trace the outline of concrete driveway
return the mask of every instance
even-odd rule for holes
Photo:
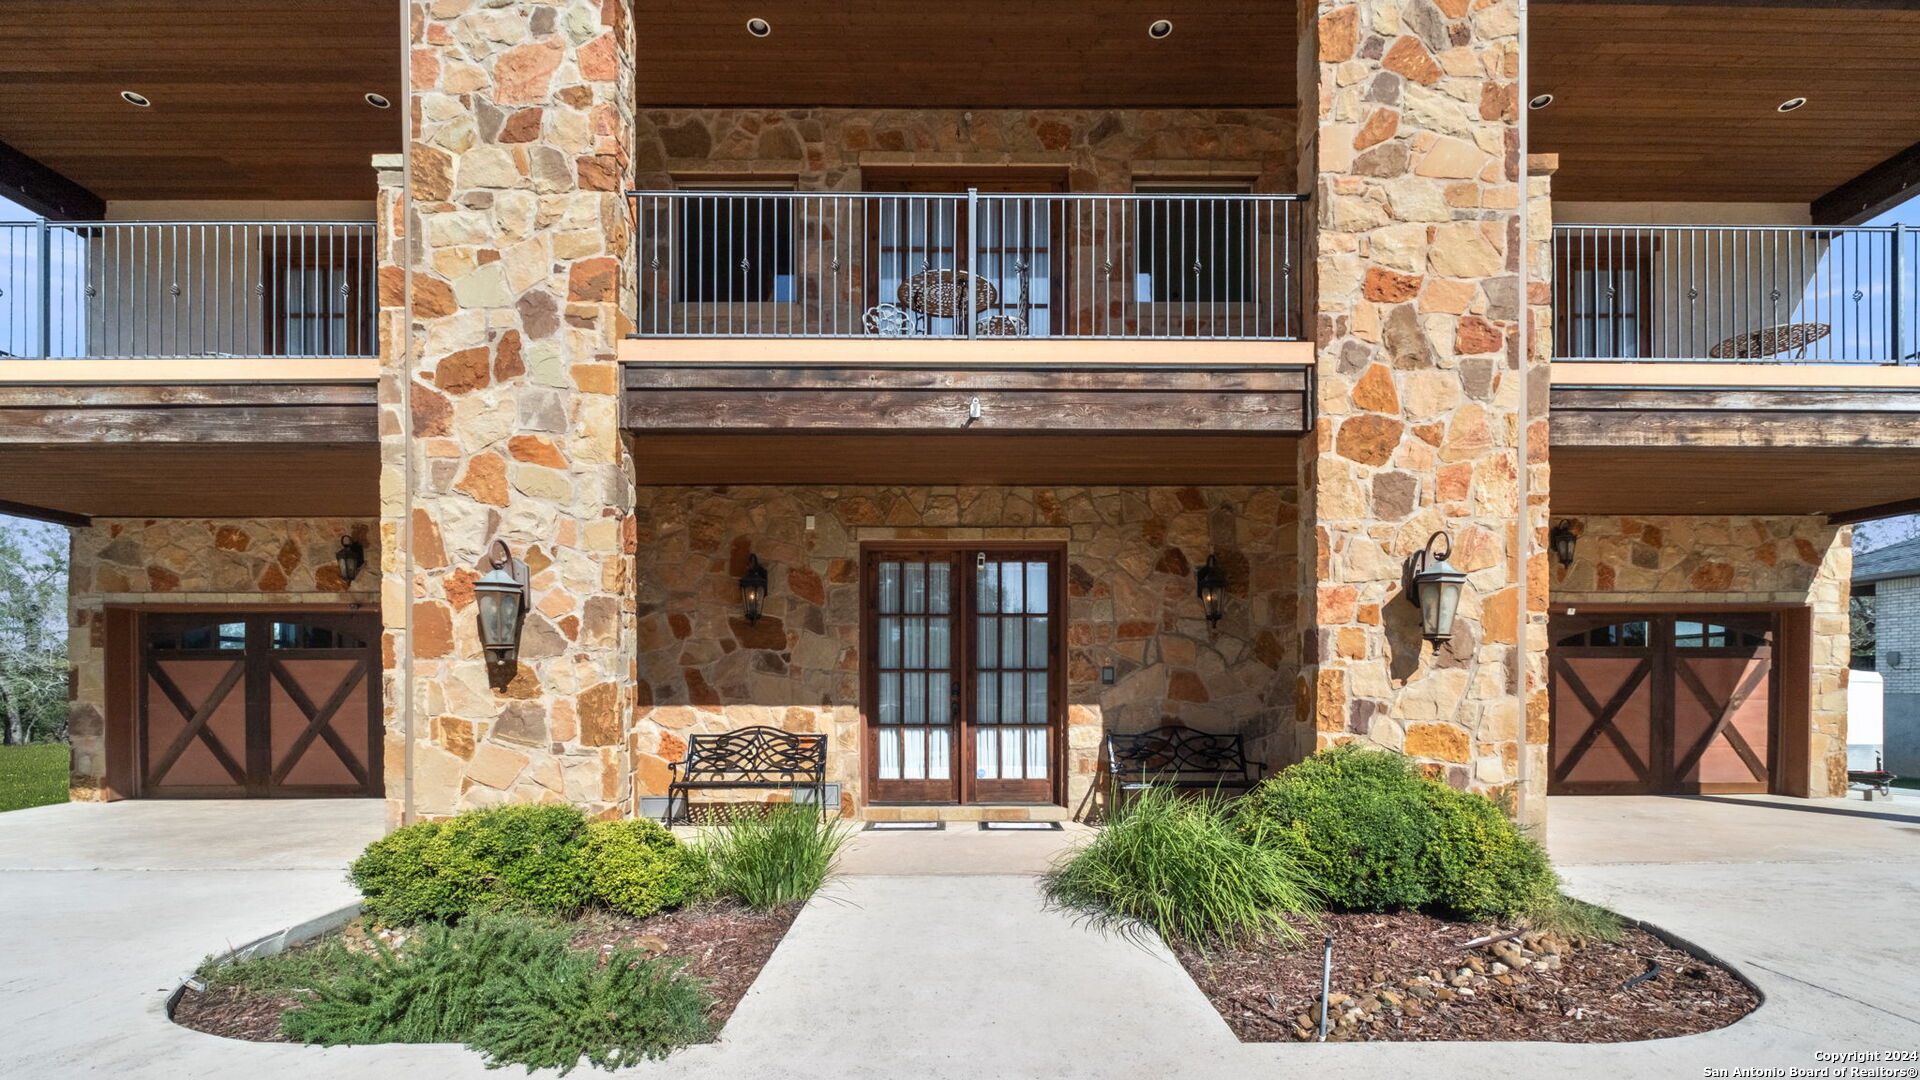
[[[1574,892],[1670,928],[1742,967],[1770,998],[1759,1013],[1724,1031],[1663,1042],[1593,1046],[1542,1044],[1240,1045],[1163,948],[1103,935],[1039,904],[1032,872],[1074,834],[866,834],[847,860],[850,873],[802,915],[718,1042],[632,1072],[663,1078],[812,1077],[1373,1077],[1701,1076],[1706,1069],[1819,1067],[1819,1052],[1920,1049],[1920,952],[1909,912],[1920,877],[1920,801],[1869,804],[1732,797],[1708,799],[1555,799],[1552,847]],[[352,900],[340,869],[381,826],[377,802],[149,803],[47,807],[0,815],[0,900],[11,917],[0,925],[0,1077],[493,1078],[476,1056],[452,1045],[319,1049],[225,1041],[169,1025],[160,1004],[175,980],[207,953],[316,916]]]

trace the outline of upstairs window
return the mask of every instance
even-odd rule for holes
[[[1251,182],[1218,182],[1214,183],[1143,183],[1136,186],[1138,200],[1136,234],[1137,298],[1140,302],[1201,304],[1246,302],[1252,296],[1252,204],[1222,196],[1250,194]]]
[[[1644,358],[1653,355],[1652,324],[1652,270],[1654,266],[1654,238],[1626,230],[1592,229],[1557,236],[1555,258],[1560,303],[1555,313],[1557,358]]]
[[[289,234],[265,239],[266,355],[331,357],[371,355],[375,339],[371,249],[357,237],[334,235],[325,227],[296,227]]]
[[[686,303],[742,303],[791,302],[794,298],[793,241],[793,199],[786,197],[766,197],[760,192],[791,190],[792,183],[753,182],[736,185],[705,185],[688,189],[702,193],[677,199],[677,296]]]

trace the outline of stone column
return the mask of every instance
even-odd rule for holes
[[[1303,186],[1312,196],[1310,317],[1318,350],[1318,419],[1314,436],[1303,442],[1301,520],[1303,590],[1299,708],[1302,750],[1357,739],[1404,751],[1455,785],[1499,794],[1515,784],[1522,708],[1516,689],[1517,641],[1523,567],[1519,566],[1521,401],[1534,422],[1530,501],[1545,507],[1544,355],[1520,356],[1521,165],[1518,117],[1519,13],[1516,0],[1325,0],[1302,7]],[[1422,641],[1417,610],[1406,600],[1405,561],[1441,528],[1452,533],[1455,565],[1470,575],[1452,640],[1436,647]],[[1537,631],[1528,635],[1528,653],[1545,648]]]
[[[618,341],[625,331],[620,300],[630,276],[630,226],[624,191],[631,172],[633,31],[626,0],[423,0],[412,5],[407,183],[399,248],[381,273],[384,296],[404,295],[405,332],[386,368],[383,424],[402,429],[382,441],[384,521],[405,551],[387,566],[388,647],[404,670],[390,699],[390,799],[413,798],[405,813],[426,818],[504,802],[567,801],[600,816],[621,816],[628,798],[627,726],[632,710],[633,478],[619,423]],[[497,538],[530,566],[532,593],[516,667],[491,677],[480,646],[473,589],[482,555]]]

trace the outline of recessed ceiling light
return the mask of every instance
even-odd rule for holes
[[[1783,113],[1790,112],[1798,109],[1807,104],[1808,100],[1805,96],[1797,96],[1780,103],[1777,107],[1777,111]]]
[[[376,108],[383,109],[387,109],[391,107],[391,101],[386,97],[378,93],[369,92],[364,95],[364,100],[370,105]]]
[[[142,94],[129,90],[120,92],[121,98],[127,102],[138,107],[150,107],[152,102]]]
[[[1150,37],[1157,40],[1169,37],[1173,31],[1173,25],[1171,21],[1166,19],[1159,19],[1151,23],[1147,32]]]
[[[763,18],[755,17],[749,19],[746,24],[747,32],[754,37],[761,38],[768,37],[771,33],[771,27],[769,22]]]
[[[1554,95],[1550,93],[1542,93],[1531,98],[1528,103],[1529,108],[1535,110],[1542,109],[1552,104],[1555,99]]]

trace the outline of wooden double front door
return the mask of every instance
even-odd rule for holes
[[[1557,617],[1551,627],[1551,687],[1550,792],[1568,794],[1641,794],[1767,792],[1773,785],[1779,722],[1774,616],[1763,613],[1639,613]]]
[[[137,794],[147,797],[280,797],[377,796],[383,793],[378,616],[366,613],[279,613],[150,613],[141,617],[136,687],[138,716]]]
[[[1054,803],[1060,800],[1064,711],[1062,551],[1055,546],[868,546],[863,553],[863,669],[868,801],[878,803]]]

